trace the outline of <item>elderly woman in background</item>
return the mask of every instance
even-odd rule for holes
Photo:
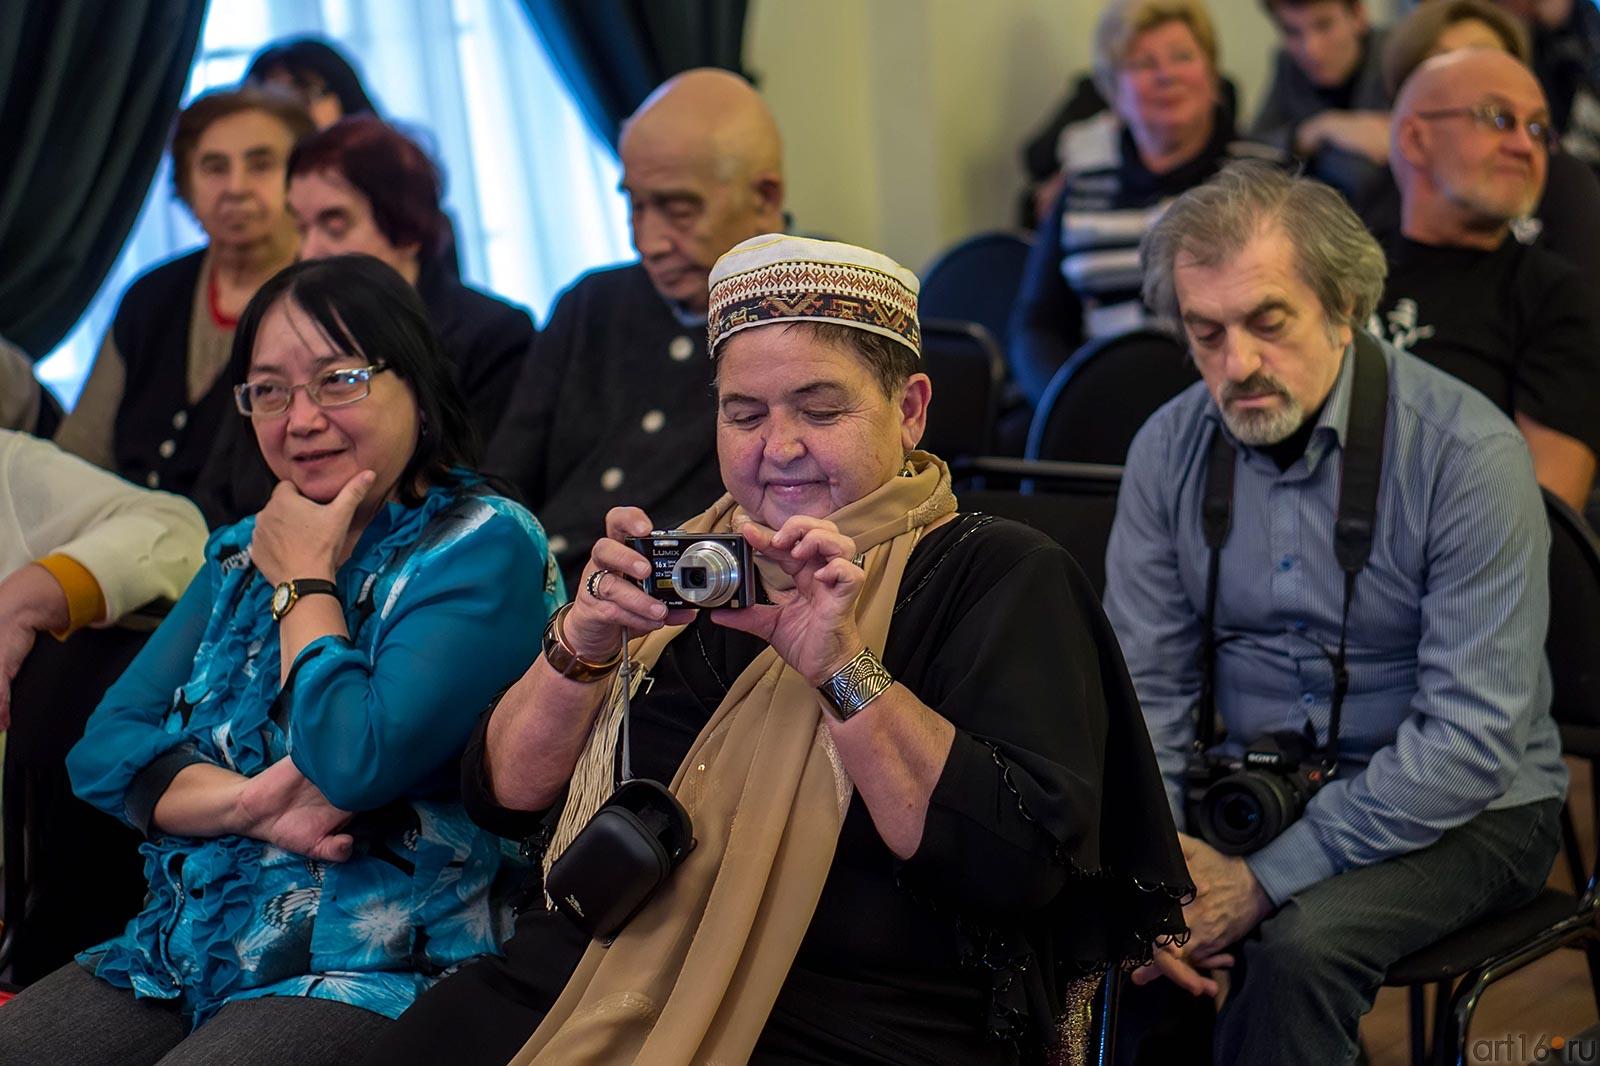
[[[232,402],[219,376],[227,362],[237,318],[259,286],[292,261],[299,242],[285,204],[285,167],[294,142],[312,130],[310,119],[294,99],[249,89],[213,92],[199,97],[177,117],[170,149],[177,192],[207,235],[208,245],[149,270],[131,285],[123,297],[74,410],[61,424],[55,439],[64,448],[141,485],[189,494]]]
[[[1095,37],[1095,84],[1113,108],[1064,131],[1061,143],[1066,166],[1060,195],[1042,218],[1013,315],[1008,356],[1015,379],[1030,402],[1037,404],[1055,371],[1086,341],[1127,332],[1146,323],[1139,293],[1138,242],[1166,205],[1240,154],[1280,158],[1273,149],[1237,142],[1233,116],[1220,102],[1217,40],[1209,13],[1201,0],[1111,0],[1100,18]]]
[[[288,161],[288,210],[300,237],[299,258],[308,260],[355,252],[374,256],[392,267],[417,289],[480,442],[491,438],[520,371],[534,344],[536,331],[528,311],[463,284],[440,256],[451,230],[441,206],[441,181],[436,166],[413,140],[374,115],[359,115],[339,122],[300,141]],[[263,506],[273,484],[248,433],[231,424],[202,474],[194,494],[213,526],[235,521]],[[246,364],[237,356],[227,372],[233,384],[243,379]]]
[[[343,1063],[442,973],[470,957],[495,950],[504,932],[495,889],[503,868],[501,844],[473,827],[459,803],[457,760],[480,707],[527,668],[537,648],[535,627],[563,595],[540,528],[521,507],[487,493],[473,472],[464,413],[416,295],[392,269],[366,256],[295,265],[265,284],[245,311],[235,343],[250,354],[250,375],[234,395],[280,485],[260,514],[212,535],[202,571],[124,677],[110,689],[68,762],[79,795],[145,833],[149,899],[124,932],[27,989],[0,1016],[0,1058],[10,1063]]]
[[[463,761],[463,795],[473,816],[512,837],[554,824],[545,861],[555,863],[612,789],[619,744],[637,776],[668,782],[691,816],[698,845],[607,948],[593,943],[578,962],[567,917],[535,906],[521,917],[505,963],[470,967],[444,983],[395,1029],[371,1062],[501,1063],[534,1034],[515,1062],[1032,1062],[1061,1039],[1056,1020],[1107,963],[1145,955],[1156,938],[1175,933],[1187,878],[1119,650],[1085,579],[1062,548],[1023,525],[958,511],[945,464],[919,450],[931,392],[921,365],[915,277],[879,254],[846,245],[767,234],[736,245],[712,270],[708,331],[716,364],[717,454],[727,494],[684,527],[739,536],[753,549],[768,603],[700,611],[668,608],[641,588],[652,567],[627,539],[650,534],[652,517],[631,506],[611,510],[576,599],[547,626],[543,656],[488,714]],[[619,665],[625,652],[654,682],[634,695],[624,731]]]

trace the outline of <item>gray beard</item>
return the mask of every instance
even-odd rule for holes
[[[1305,419],[1305,413],[1298,401],[1287,397],[1284,405],[1275,410],[1231,410],[1224,406],[1221,413],[1225,424],[1232,435],[1243,444],[1254,447],[1276,444],[1288,438],[1301,427]]]

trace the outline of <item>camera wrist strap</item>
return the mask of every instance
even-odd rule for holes
[[[620,727],[620,767],[619,786],[634,779],[631,760],[631,741],[630,730],[632,678],[634,665],[628,645],[629,635],[625,627],[621,630],[622,640],[622,658],[620,666],[621,703],[622,711]]]
[[[1333,680],[1328,739],[1325,750],[1330,772],[1337,766],[1342,706],[1350,682],[1346,663],[1348,624],[1356,576],[1368,561],[1372,547],[1388,405],[1388,371],[1386,361],[1376,342],[1359,330],[1354,332],[1353,381],[1345,437],[1341,451],[1341,480],[1334,539],[1335,555],[1344,574],[1339,641],[1332,663]],[[1201,511],[1203,536],[1209,551],[1199,694],[1196,744],[1202,751],[1215,744],[1217,725],[1215,686],[1217,652],[1220,644],[1215,625],[1221,550],[1229,536],[1236,455],[1219,422],[1210,441]]]

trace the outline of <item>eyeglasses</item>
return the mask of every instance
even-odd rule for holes
[[[1485,104],[1471,107],[1464,107],[1418,112],[1417,117],[1430,120],[1454,117],[1466,117],[1483,127],[1503,134],[1513,132],[1520,123],[1532,140],[1547,151],[1553,151],[1558,145],[1558,135],[1548,119],[1529,119],[1522,122],[1514,112],[1498,105]]]
[[[390,368],[383,364],[373,364],[364,367],[331,369],[320,374],[303,384],[295,385],[265,382],[249,382],[236,386],[234,390],[236,405],[241,414],[248,417],[273,417],[288,412],[295,390],[304,389],[313,403],[324,408],[343,406],[359,402],[370,394],[370,379],[374,375]]]

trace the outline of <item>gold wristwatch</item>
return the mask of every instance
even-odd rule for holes
[[[333,581],[322,579],[291,579],[280,583],[275,587],[271,600],[270,610],[274,621],[279,623],[300,599],[306,596],[316,594],[326,594],[338,597],[337,587]]]

